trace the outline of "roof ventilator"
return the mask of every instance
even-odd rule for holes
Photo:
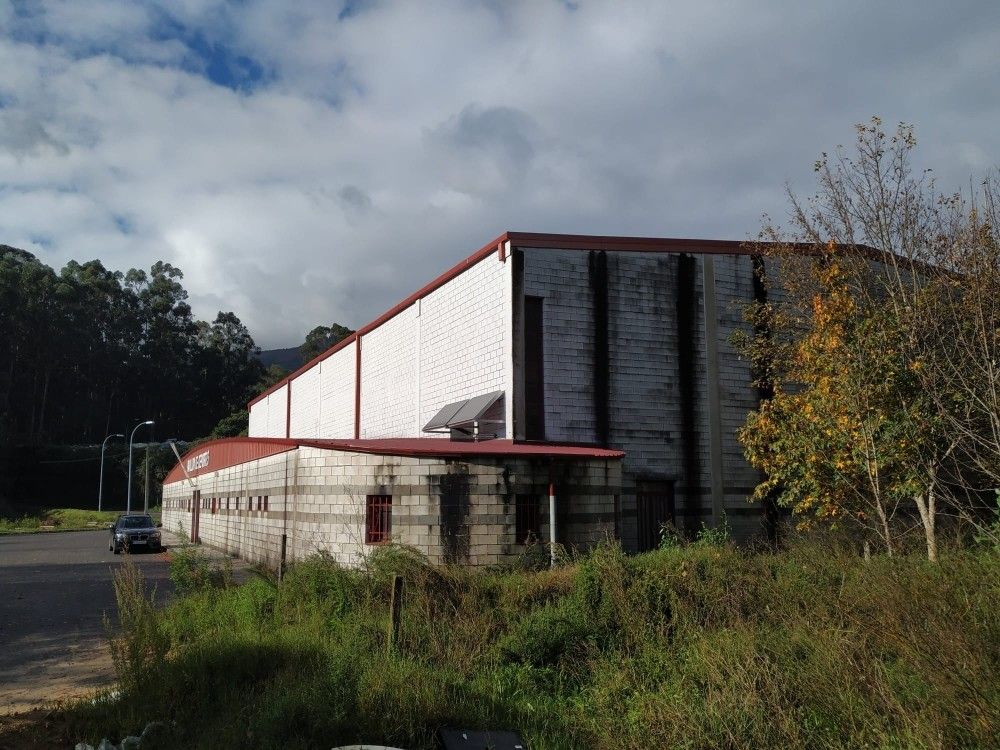
[[[447,404],[423,427],[423,432],[438,433],[449,433],[452,440],[478,441],[497,438],[505,432],[504,391],[499,391]]]

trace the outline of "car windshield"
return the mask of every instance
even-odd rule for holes
[[[130,529],[131,528],[148,528],[154,526],[151,517],[147,515],[141,515],[139,516],[126,516],[120,519],[119,527]]]

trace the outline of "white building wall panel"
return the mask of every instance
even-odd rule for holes
[[[290,419],[290,435],[300,438],[320,438],[321,411],[322,403],[320,396],[321,380],[321,365],[311,368],[303,373],[292,382]]]
[[[443,406],[450,402],[505,389],[510,342],[510,313],[509,284],[506,277],[510,274],[511,261],[501,262],[496,254],[491,254],[422,299],[420,313],[420,357],[419,366],[420,409],[419,424],[425,424]],[[365,420],[365,408],[363,404],[362,415]]]
[[[325,439],[350,439],[354,437],[355,382],[356,370],[356,346],[353,342],[321,362],[315,369],[319,369],[320,413],[318,437]]]
[[[267,405],[267,419],[265,433],[260,437],[286,437],[288,386],[284,385],[266,397]]]
[[[248,434],[251,437],[262,437],[266,434],[267,420],[267,400],[263,399],[250,406],[249,411]]]
[[[378,438],[407,437],[414,435],[417,407],[417,381],[419,370],[419,351],[418,347],[421,305],[419,301],[361,338],[361,438]]]

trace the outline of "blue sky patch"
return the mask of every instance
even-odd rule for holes
[[[133,233],[133,227],[131,222],[124,216],[118,214],[114,214],[113,219],[114,223],[119,232],[127,235]]]
[[[221,40],[208,38],[201,30],[189,28],[169,16],[162,15],[150,31],[150,37],[157,41],[177,40],[183,43],[192,54],[183,66],[188,71],[202,75],[215,84],[237,91],[250,91],[266,82],[265,69],[262,63],[246,55],[240,54],[235,48]]]

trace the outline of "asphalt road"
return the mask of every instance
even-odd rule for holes
[[[108,551],[108,531],[96,531],[28,534],[0,536],[0,714],[25,710],[45,701],[81,695],[110,683],[113,673],[108,655],[103,620],[106,611],[113,621],[117,612],[111,576],[124,557]],[[156,585],[156,597],[161,603],[171,591],[166,553],[144,553],[129,556],[140,568],[148,583]]]

